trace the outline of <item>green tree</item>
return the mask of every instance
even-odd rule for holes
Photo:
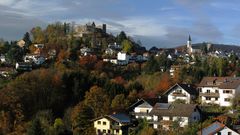
[[[124,31],[119,32],[121,33],[115,38],[117,38],[117,42],[120,43],[121,43],[128,38],[127,37],[127,36]]]
[[[123,51],[129,53],[133,51],[133,46],[132,42],[131,42],[128,40],[124,40],[123,39],[122,44]]]
[[[56,133],[58,134],[62,133],[65,129],[64,123],[63,122],[61,118],[57,118],[56,120],[55,118],[54,124],[55,125],[53,125]]]
[[[29,135],[45,135],[45,134],[42,127],[39,119],[35,119],[31,122],[31,126],[28,128],[27,133]]]
[[[29,47],[32,43],[32,41],[31,41],[29,32],[26,32],[24,35],[23,39],[25,42],[25,47],[28,48],[29,48]]]

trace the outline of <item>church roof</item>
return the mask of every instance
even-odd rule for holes
[[[189,37],[188,41],[192,41],[191,38],[190,34]]]

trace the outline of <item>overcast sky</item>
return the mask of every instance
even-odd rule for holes
[[[189,34],[191,34],[193,42],[207,42],[231,44],[240,44],[240,0],[155,0],[0,0],[0,37],[1,37],[7,40],[17,40],[21,38],[26,31],[30,31],[33,26],[45,26],[49,23],[52,23],[58,21],[76,22],[82,24],[92,21],[96,21],[96,24],[107,23],[108,27],[108,31],[114,34],[124,30],[129,35],[141,40],[145,46],[170,47],[185,44]]]

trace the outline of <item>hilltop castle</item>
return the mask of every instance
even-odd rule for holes
[[[89,23],[85,25],[78,25],[74,26],[74,37],[85,37],[93,34],[96,33],[100,32],[101,33],[106,33],[107,31],[107,26],[106,24],[102,24],[102,26],[96,26],[94,22],[91,24]]]

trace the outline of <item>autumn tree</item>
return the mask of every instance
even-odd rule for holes
[[[85,104],[81,102],[75,106],[72,111],[71,114],[72,127],[74,135],[88,135],[89,133],[89,128],[90,130],[92,126],[92,122],[89,120],[92,120],[94,118],[94,114],[93,110],[89,107],[85,105],[83,105]],[[93,131],[95,131],[94,129]]]
[[[44,32],[41,27],[38,26],[38,27],[33,28],[31,31],[31,33],[33,37],[33,42],[36,43],[45,43],[46,39],[45,38]]]
[[[124,94],[118,94],[120,95],[116,95],[114,99],[112,101],[111,106],[113,109],[114,110],[122,110],[129,106],[129,101],[125,98]]]
[[[94,116],[97,117],[107,113],[109,110],[110,102],[109,97],[104,91],[101,87],[95,86],[94,86],[88,91],[90,92],[86,92],[85,97],[84,103],[85,105],[90,107],[94,112]]]
[[[170,88],[171,84],[171,79],[170,75],[166,72],[161,75],[161,79],[159,83],[155,89],[157,92],[158,93],[163,93]]]

